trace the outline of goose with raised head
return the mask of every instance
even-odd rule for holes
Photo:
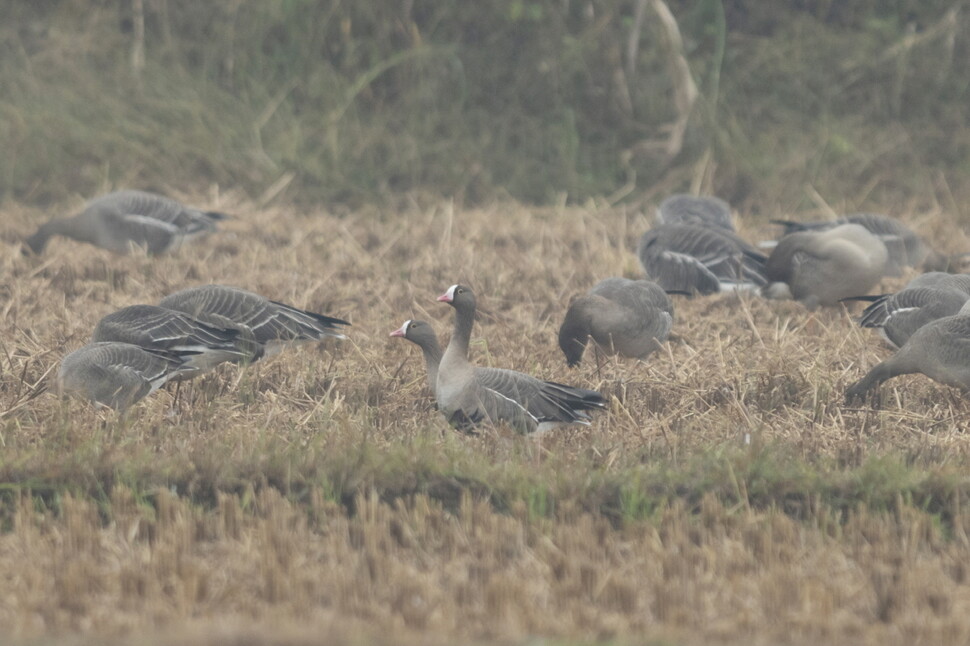
[[[60,365],[57,380],[58,392],[77,394],[95,403],[122,411],[153,392],[170,380],[186,376],[196,370],[187,365],[194,353],[150,350],[132,344],[112,342],[97,342],[85,346],[65,356]]]
[[[668,337],[672,326],[674,311],[672,301],[660,286],[650,281],[615,277],[602,280],[587,293],[572,300],[558,334],[559,345],[570,367],[580,363],[589,339],[607,354],[643,359],[660,348],[660,344]]]
[[[667,224],[688,224],[709,227],[715,227],[732,232],[736,231],[731,218],[731,212],[729,204],[721,199],[709,196],[696,196],[685,194],[675,194],[665,199],[656,209],[656,221],[658,225]]]
[[[770,298],[791,298],[801,302],[811,309],[821,305],[835,305],[845,298],[867,293],[881,280],[887,261],[887,251],[882,241],[858,224],[846,224],[828,230],[796,232],[783,237],[772,251],[765,267],[769,283],[762,292]]]
[[[944,384],[970,390],[970,305],[965,304],[958,314],[941,318],[927,323],[915,331],[893,356],[872,368],[867,375],[846,390],[845,396],[848,403],[862,398],[870,391],[885,381],[904,374],[921,373],[934,380]]]
[[[737,289],[751,289],[766,285],[765,266],[766,256],[732,232],[715,228],[688,224],[664,224],[647,231],[641,238],[638,248],[638,256],[648,278],[653,279],[664,291],[708,294]]]
[[[238,288],[220,285],[205,285],[185,289],[165,297],[158,304],[163,307],[183,312],[214,326],[237,328],[263,347],[263,355],[270,356],[281,351],[283,345],[301,342],[316,341],[329,337],[344,339],[339,327],[351,325],[344,320],[300,309],[268,299],[258,294]]]
[[[425,361],[427,375],[430,391],[435,394],[438,370],[442,355],[442,350],[438,339],[433,329],[427,322],[419,320],[406,320],[401,327],[391,332],[390,337],[404,338],[418,346],[421,350]]]
[[[453,285],[437,300],[450,304],[455,310],[454,331],[440,362],[436,380],[435,393],[438,406],[450,423],[463,430],[469,430],[480,424],[505,423],[520,433],[541,432],[562,424],[589,424],[589,411],[605,408],[605,400],[598,392],[542,380],[516,371],[493,368],[485,370],[476,368],[468,359],[468,351],[476,310],[476,299],[471,289],[462,285]]]
[[[135,305],[120,309],[103,317],[96,326],[92,336],[92,342],[120,342],[133,344],[149,350],[162,350],[179,353],[192,353],[186,364],[186,368],[195,369],[194,376],[223,362],[251,362],[262,356],[262,346],[245,336],[239,328],[211,325],[182,312],[154,305]]]
[[[801,222],[785,220],[771,220],[772,223],[781,225],[784,229],[784,235],[801,231],[824,231],[846,224],[858,224],[880,239],[886,247],[888,253],[886,275],[899,276],[905,267],[918,267],[926,271],[956,270],[967,254],[948,256],[934,250],[917,234],[896,218],[880,214],[866,213],[855,213],[829,221],[813,222]]]
[[[87,204],[83,211],[72,217],[51,219],[24,241],[34,254],[41,253],[52,236],[61,236],[88,243],[121,254],[140,248],[153,255],[172,251],[184,243],[215,231],[219,221],[229,217],[222,213],[191,208],[167,197],[141,191],[125,190],[98,197]]]

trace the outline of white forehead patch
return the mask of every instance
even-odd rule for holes
[[[453,285],[447,290],[446,295],[449,299],[453,299],[454,297],[455,291],[458,286],[456,283],[455,285]]]
[[[403,331],[407,329],[410,324],[411,324],[412,320],[406,320],[402,325],[400,329]]]

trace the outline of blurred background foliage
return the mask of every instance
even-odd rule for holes
[[[195,190],[215,183],[267,199],[279,193],[289,200],[352,205],[418,191],[475,202],[508,197],[535,203],[605,198],[615,202],[680,190],[712,191],[751,211],[797,210],[811,204],[814,194],[843,209],[940,204],[958,215],[970,196],[970,137],[966,119],[970,96],[970,18],[961,0],[668,0],[700,98],[693,104],[682,147],[670,155],[662,145],[678,115],[666,36],[649,1],[637,21],[638,0],[497,0],[489,2],[444,2],[428,0],[0,0],[0,197],[42,205],[118,187]],[[144,67],[132,62],[143,23]]]

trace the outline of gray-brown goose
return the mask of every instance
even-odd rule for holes
[[[638,256],[647,276],[668,292],[679,292],[708,294],[731,290],[756,288],[766,284],[765,267],[766,256],[732,232],[715,228],[688,224],[664,224],[647,231],[641,238],[638,248]]]
[[[92,336],[92,342],[120,342],[133,344],[149,350],[161,350],[179,353],[192,353],[186,363],[186,368],[195,369],[197,374],[210,369],[222,362],[251,362],[262,356],[263,348],[252,339],[248,339],[238,328],[210,325],[183,312],[152,305],[135,305],[120,309],[102,318],[97,325]]]
[[[152,393],[168,381],[181,377],[195,370],[186,365],[193,353],[172,352],[157,350],[148,350],[132,344],[111,342],[99,342],[87,345],[65,356],[61,363],[58,374],[57,384],[59,392],[77,394],[95,403],[115,409],[123,410]]]
[[[891,294],[854,297],[850,300],[871,301],[862,314],[858,322],[862,327],[877,328],[884,339],[895,347],[900,347],[918,329],[930,321],[956,314],[970,297],[970,275],[930,272],[916,277],[901,291]]]
[[[126,254],[139,247],[154,255],[171,251],[186,242],[215,231],[217,222],[228,217],[223,213],[195,209],[163,196],[135,190],[125,190],[101,196],[88,203],[82,212],[72,217],[53,219],[41,226],[38,231],[25,240],[32,253],[41,253],[51,237],[58,235],[94,245],[121,254]]]
[[[656,210],[656,224],[689,224],[707,227],[715,227],[732,232],[736,231],[731,218],[731,211],[728,203],[716,197],[704,196],[696,196],[685,194],[675,194],[665,199]]]
[[[668,336],[673,322],[673,305],[661,286],[649,281],[614,277],[602,280],[587,293],[572,300],[559,331],[558,340],[569,366],[579,365],[590,337],[605,353],[641,359],[656,351]]]
[[[468,350],[476,309],[476,298],[467,286],[454,285],[437,299],[442,302],[447,302],[455,308],[454,331],[440,362],[436,381],[435,394],[439,409],[450,423],[463,430],[468,430],[478,425],[504,423],[521,433],[542,432],[558,425],[575,423],[588,424],[589,416],[588,411],[605,408],[605,401],[598,392],[542,380],[516,371],[492,368],[487,371],[477,368],[468,361]]]
[[[970,390],[970,308],[965,304],[958,314],[931,321],[915,331],[893,356],[873,367],[867,375],[846,390],[846,401],[851,402],[864,397],[868,392],[887,380],[903,374],[921,373],[940,383]]]
[[[926,271],[954,270],[965,255],[948,256],[934,250],[917,234],[899,220],[885,215],[869,213],[856,213],[828,221],[806,223],[783,220],[772,220],[773,223],[783,226],[785,235],[800,231],[823,231],[845,224],[858,224],[879,238],[887,248],[888,254],[887,265],[885,271],[886,275],[900,275],[905,267],[918,267]]]
[[[158,304],[163,307],[183,312],[212,325],[239,328],[261,345],[266,356],[276,355],[286,344],[321,340],[328,337],[345,338],[339,328],[350,324],[344,320],[303,310],[268,299],[258,294],[234,287],[219,285],[203,285],[182,290],[163,298]]]
[[[821,231],[805,231],[793,233],[783,237],[772,251],[766,265],[766,273],[770,282],[763,291],[769,298],[793,298],[813,309],[820,305],[835,305],[845,298],[867,293],[882,279],[887,259],[887,252],[883,242],[859,224],[847,224]]]

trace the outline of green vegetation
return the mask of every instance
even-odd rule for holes
[[[43,205],[121,185],[196,190],[212,183],[245,189],[253,198],[286,186],[288,201],[359,204],[421,189],[475,203],[505,194],[530,202],[605,196],[634,199],[643,191],[671,192],[698,185],[765,214],[811,206],[814,192],[845,209],[911,204],[958,210],[967,193],[961,177],[970,169],[970,137],[963,126],[970,90],[964,35],[969,17],[944,0],[798,3],[725,1],[670,2],[699,97],[691,109],[683,145],[667,154],[667,126],[679,117],[668,37],[648,2],[638,23],[635,1],[507,0],[495,3],[443,3],[424,0],[402,3],[259,0],[207,3],[179,0],[144,3],[144,68],[132,67],[135,38],[133,2],[64,0],[24,3],[0,2],[6,20],[0,28],[0,147],[0,196]]]

